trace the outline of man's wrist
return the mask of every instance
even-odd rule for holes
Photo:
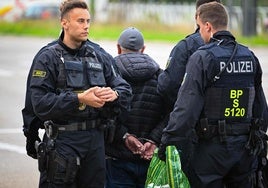
[[[130,134],[129,133],[125,133],[122,138],[123,138],[123,142],[124,141],[126,140],[129,135],[130,137]]]
[[[123,137],[123,141],[125,141],[128,137],[132,136],[136,138],[137,138],[136,135],[127,133],[125,133]]]

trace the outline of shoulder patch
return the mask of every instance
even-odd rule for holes
[[[169,65],[172,58],[173,57],[169,57],[166,64],[165,68],[167,68]]]
[[[33,72],[32,76],[35,77],[39,77],[44,78],[46,75],[46,71],[38,70],[33,70]]]

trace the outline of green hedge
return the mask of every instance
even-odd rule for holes
[[[138,28],[143,32],[144,38],[148,41],[156,41],[173,42],[178,41],[182,39],[190,33],[193,32],[194,28],[187,26],[169,26],[157,24],[143,23],[132,23],[110,24],[101,24],[92,22],[91,24],[89,37],[93,39],[104,40],[116,40],[123,29],[129,26],[134,26]],[[54,38],[58,37],[60,30],[60,25],[57,20],[24,20],[16,22],[8,22],[0,21],[0,35],[12,35],[27,36],[50,37]],[[235,32],[234,33],[238,42],[242,43],[246,45],[255,46],[268,46],[268,32],[261,35],[250,37],[243,37]]]

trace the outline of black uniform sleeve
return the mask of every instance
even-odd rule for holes
[[[262,86],[262,70],[259,62],[256,56],[253,54],[254,57],[257,64],[257,70],[255,80],[255,98],[253,106],[253,117],[256,118],[260,118],[264,120],[262,125],[262,129],[266,132],[267,131],[268,121],[267,103],[264,92]]]
[[[61,94],[56,94],[56,90],[57,70],[56,63],[58,60],[52,57],[48,50],[37,56],[34,62],[33,72],[31,76],[30,88],[31,90],[31,98],[35,114],[42,120],[45,120],[64,117],[66,114],[71,112],[78,108],[79,103],[78,101],[77,94],[69,91],[59,93]]]
[[[177,100],[174,106],[174,108],[170,115],[169,123],[163,132],[161,143],[168,145],[172,143],[176,143],[180,141],[190,137],[194,130],[196,124],[198,120],[204,105],[204,90],[207,77],[203,68],[203,62],[200,54],[194,53],[189,59],[184,78],[182,85],[179,91]]]
[[[166,117],[165,115],[158,124],[157,127],[152,130],[149,136],[149,139],[153,141],[158,145],[161,143],[161,139],[162,135],[164,129],[168,123],[169,117],[167,114]]]
[[[157,90],[159,94],[165,98],[165,100],[170,107],[171,108],[172,108],[177,98],[177,94],[182,82],[184,74],[185,74],[185,68],[188,60],[188,56],[187,47],[185,40],[182,40],[173,48],[170,54],[167,64],[166,69],[159,76],[158,81],[158,85]]]

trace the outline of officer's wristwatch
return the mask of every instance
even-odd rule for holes
[[[114,91],[117,97],[119,97],[119,95],[117,91],[115,89]]]

